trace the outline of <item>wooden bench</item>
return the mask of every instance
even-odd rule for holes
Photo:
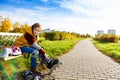
[[[8,33],[0,32],[0,46],[1,50],[6,47],[10,47],[10,46],[14,45],[14,43],[17,37],[19,37],[23,34],[17,33]],[[17,56],[10,56],[3,59],[4,58],[0,58],[0,60],[4,61],[12,59],[17,58],[23,55],[19,55]]]

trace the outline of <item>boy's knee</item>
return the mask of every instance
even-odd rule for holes
[[[38,54],[39,56],[39,51],[38,50],[34,50],[32,54],[32,57],[37,58]]]

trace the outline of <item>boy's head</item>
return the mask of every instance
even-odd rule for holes
[[[38,35],[41,30],[41,25],[38,23],[36,23],[32,25],[32,31],[34,35]]]

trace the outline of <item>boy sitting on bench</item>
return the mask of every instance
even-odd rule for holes
[[[53,65],[57,64],[59,61],[58,59],[50,59],[50,58],[45,52],[43,48],[37,44],[39,37],[39,32],[41,31],[41,27],[39,23],[36,23],[32,25],[32,26],[25,30],[25,31],[21,37],[17,38],[15,42],[15,46],[21,47],[20,48],[23,54],[25,51],[25,53],[32,54],[31,61],[31,71],[37,73],[35,72],[39,73],[36,69],[37,64],[36,63],[36,58],[39,56],[42,60],[43,64],[44,62],[45,64],[47,67],[47,68],[51,69]]]

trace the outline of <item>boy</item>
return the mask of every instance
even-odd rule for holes
[[[16,38],[15,45],[19,47],[20,47],[21,51],[29,54],[32,54],[31,61],[31,71],[34,72],[38,72],[36,69],[37,64],[36,63],[36,58],[39,56],[42,60],[43,64],[44,62],[48,69],[52,68],[52,66],[58,63],[58,59],[50,59],[48,55],[47,55],[42,47],[37,44],[37,43],[39,39],[39,32],[41,31],[41,27],[39,23],[36,23],[31,26],[33,27],[30,27],[26,30],[25,31],[22,36],[17,39]]]

